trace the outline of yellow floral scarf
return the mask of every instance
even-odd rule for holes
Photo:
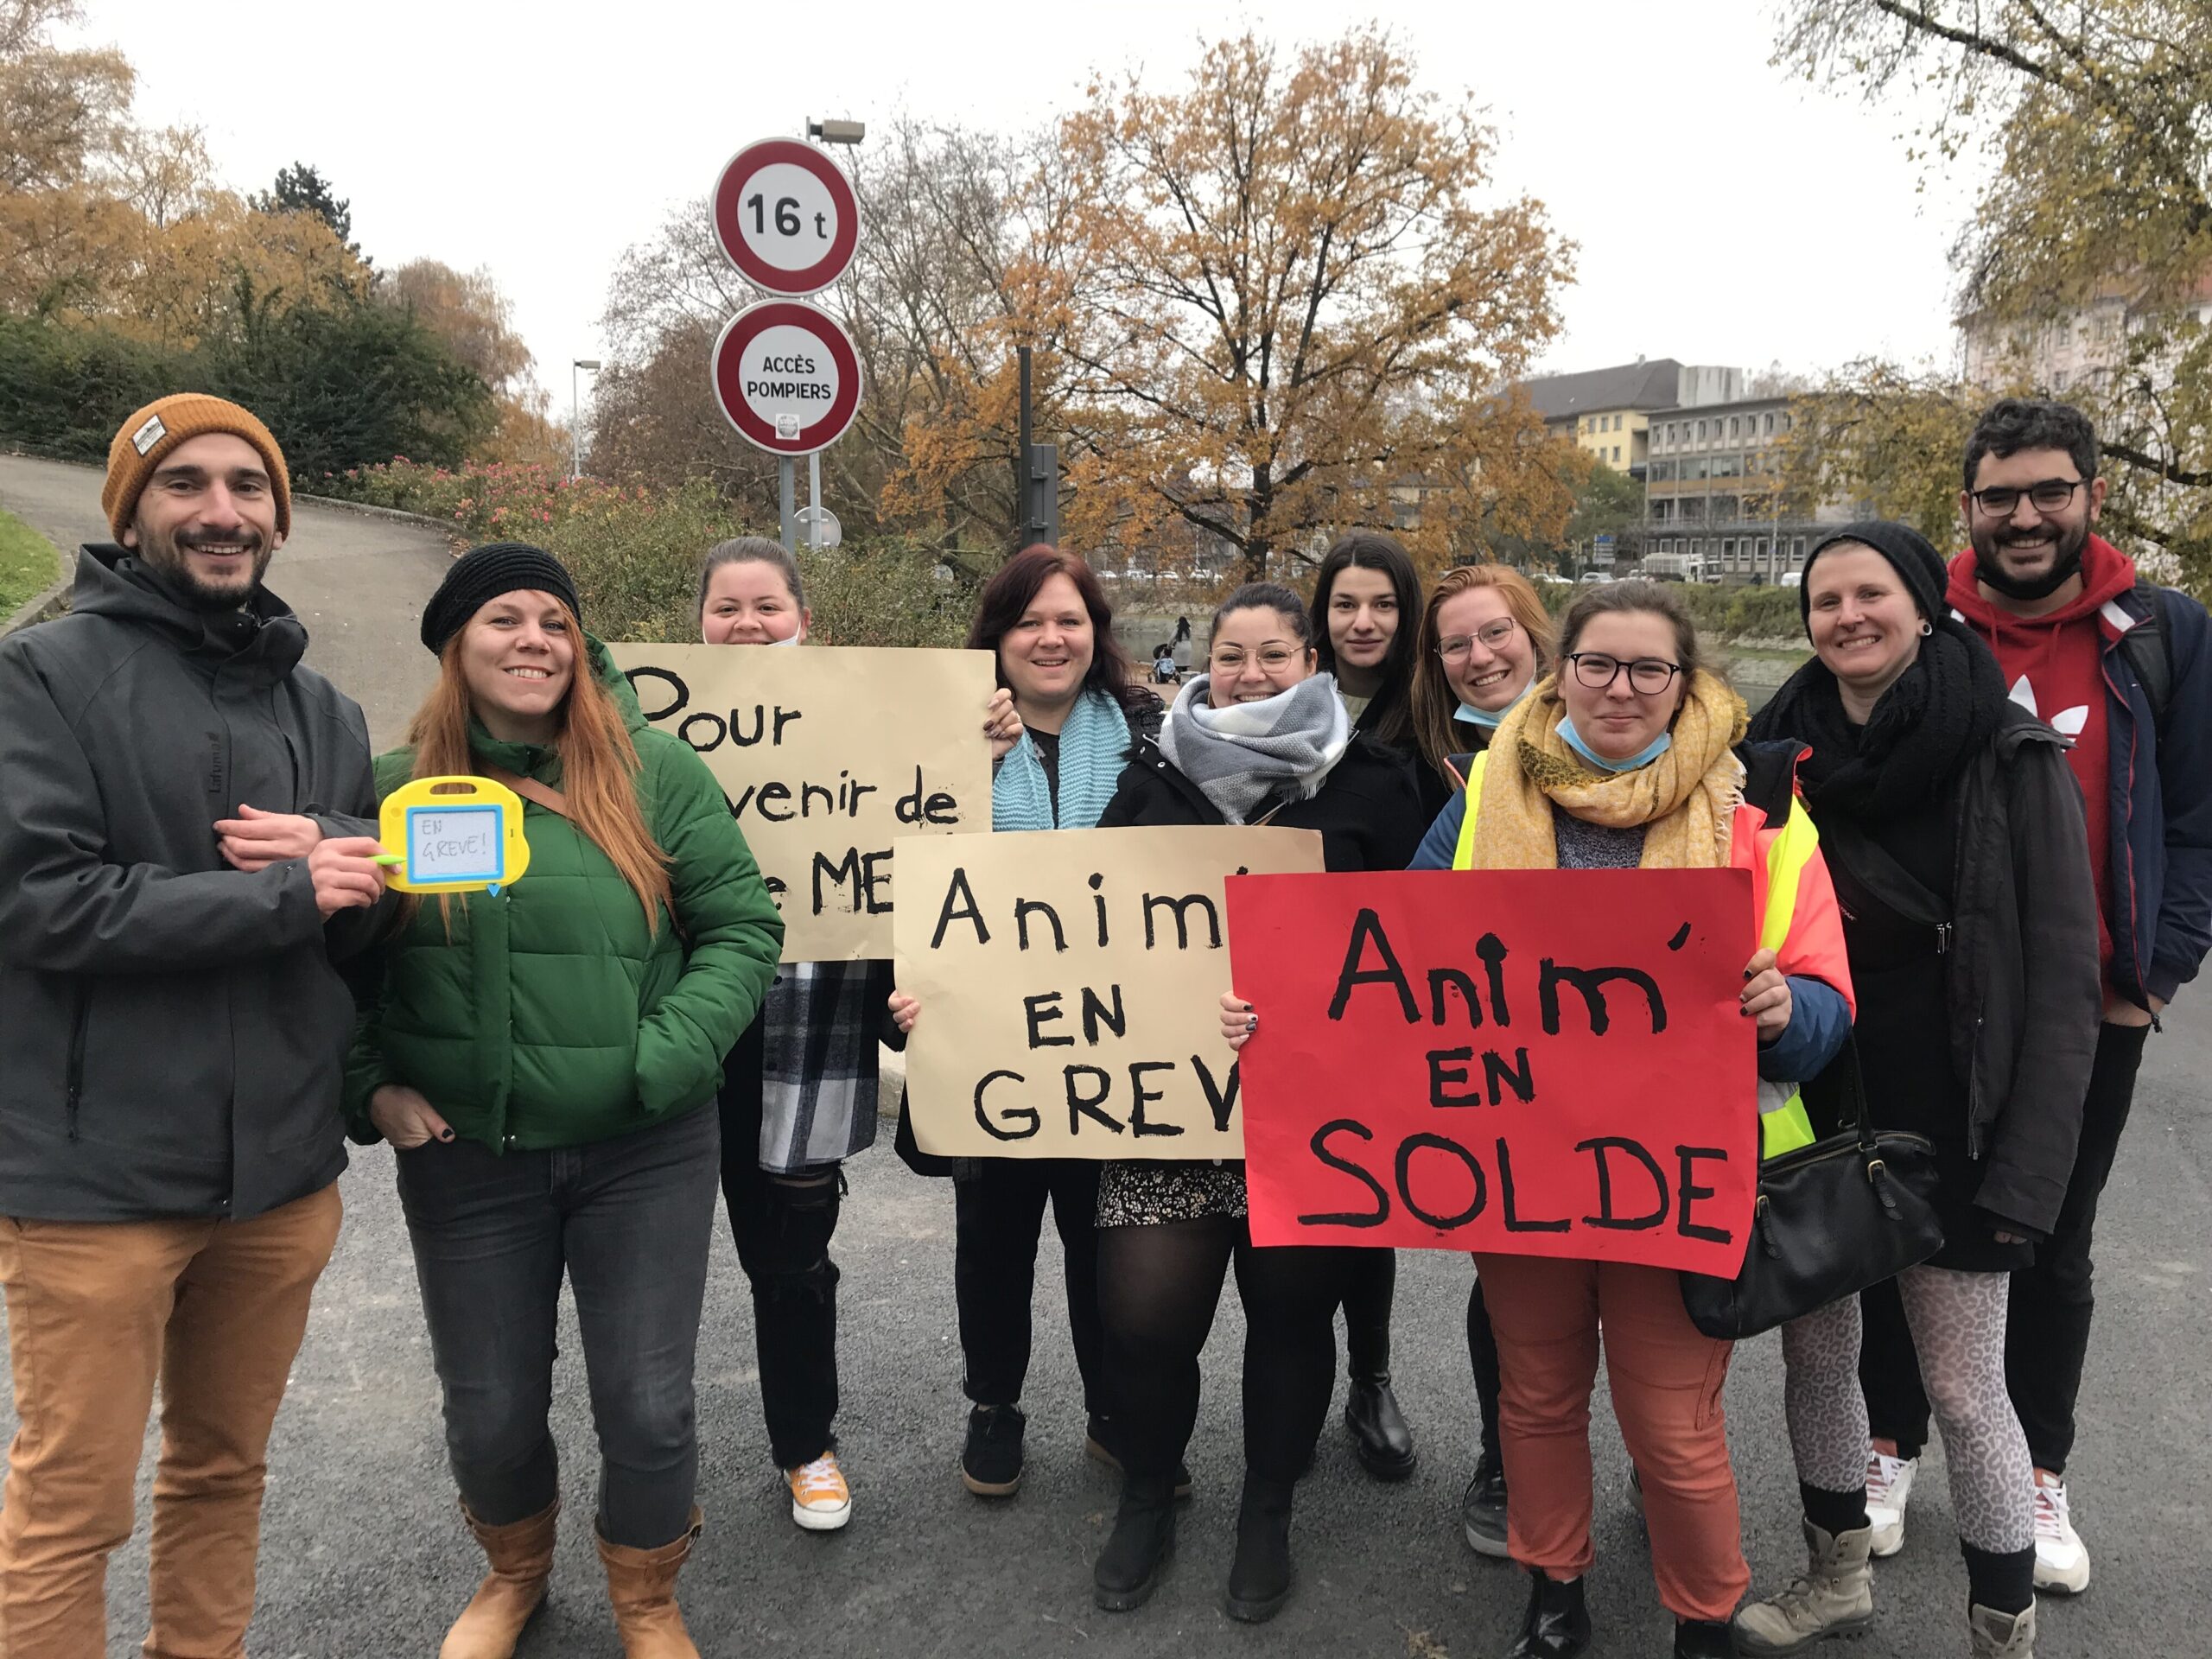
[[[1719,677],[1700,669],[1692,677],[1672,728],[1673,745],[1655,761],[1633,772],[1605,774],[1591,768],[1559,734],[1565,706],[1555,699],[1557,676],[1548,677],[1509,713],[1489,747],[1472,849],[1473,868],[1551,868],[1557,863],[1553,806],[1587,822],[1614,828],[1645,827],[1642,868],[1714,868],[1727,862],[1733,810],[1741,799],[1744,771],[1732,751],[1748,727],[1745,704]]]

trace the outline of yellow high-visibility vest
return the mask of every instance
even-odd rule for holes
[[[1811,817],[1793,796],[1789,817],[1767,850],[1768,890],[1758,935],[1759,947],[1779,952],[1789,935],[1802,870],[1817,851],[1819,836]],[[1764,1160],[1814,1143],[1816,1137],[1796,1084],[1761,1079],[1758,1086]],[[1488,752],[1475,754],[1467,775],[1463,817],[1454,851],[1453,869],[1471,869],[1475,828]]]

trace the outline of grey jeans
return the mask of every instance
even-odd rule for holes
[[[597,1529],[610,1544],[651,1550],[672,1541],[689,1528],[697,1464],[693,1372],[719,1182],[719,1124],[712,1103],[682,1117],[616,1138],[566,1149],[498,1153],[473,1141],[431,1144],[397,1154],[399,1193],[408,1223],[443,1403],[450,1463],[464,1503],[480,1522],[501,1526],[543,1511],[558,1496],[558,1461],[549,1428],[558,1298],[565,1272],[575,1302],[601,1464]]]

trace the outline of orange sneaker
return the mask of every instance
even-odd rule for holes
[[[852,1512],[850,1490],[834,1451],[826,1451],[820,1458],[785,1471],[792,1499],[792,1518],[800,1528],[810,1530],[835,1530],[846,1526]]]

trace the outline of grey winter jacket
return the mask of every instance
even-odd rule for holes
[[[213,825],[242,804],[318,817],[327,835],[372,835],[375,799],[365,723],[359,707],[300,662],[308,636],[289,608],[264,589],[244,613],[212,617],[179,601],[120,547],[84,548],[70,614],[0,640],[0,1216],[79,1221],[252,1217],[321,1189],[345,1168],[339,1084],[353,1019],[352,998],[331,963],[366,944],[383,916],[357,908],[324,924],[303,859],[246,874],[224,862]]]

